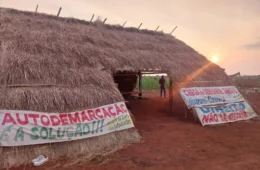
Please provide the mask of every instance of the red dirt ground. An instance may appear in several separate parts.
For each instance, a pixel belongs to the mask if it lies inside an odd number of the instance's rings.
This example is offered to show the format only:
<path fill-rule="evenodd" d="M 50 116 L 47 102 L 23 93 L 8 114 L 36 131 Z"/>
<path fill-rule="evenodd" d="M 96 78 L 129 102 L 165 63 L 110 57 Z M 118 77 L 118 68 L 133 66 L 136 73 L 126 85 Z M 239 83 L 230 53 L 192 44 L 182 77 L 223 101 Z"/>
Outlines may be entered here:
<path fill-rule="evenodd" d="M 135 124 L 143 138 L 143 142 L 138 144 L 134 144 L 118 152 L 113 155 L 103 159 L 106 163 L 97 162 L 90 165 L 73 165 L 73 167 L 63 168 L 63 170 L 67 170 L 71 169 L 76 170 L 105 170 L 124 169 L 128 170 L 132 169 L 169 170 L 232 170 L 260 170 L 260 120 L 254 120 L 228 124 L 223 125 L 202 127 L 199 123 L 194 121 L 190 114 L 186 120 L 184 116 L 184 105 L 180 100 L 178 106 L 171 116 L 168 111 L 168 99 L 157 98 L 157 94 L 145 94 L 149 99 L 136 100 L 129 102 L 132 108 L 131 112 L 135 115 L 136 120 Z M 60 169 L 58 164 L 63 164 L 65 160 L 54 163 L 48 163 L 40 167 L 21 167 L 11 170 L 25 169 L 32 170 L 39 169 L 37 170 Z M 260 94 L 258 95 L 248 95 L 249 99 L 253 100 L 255 106 L 260 110 Z"/>

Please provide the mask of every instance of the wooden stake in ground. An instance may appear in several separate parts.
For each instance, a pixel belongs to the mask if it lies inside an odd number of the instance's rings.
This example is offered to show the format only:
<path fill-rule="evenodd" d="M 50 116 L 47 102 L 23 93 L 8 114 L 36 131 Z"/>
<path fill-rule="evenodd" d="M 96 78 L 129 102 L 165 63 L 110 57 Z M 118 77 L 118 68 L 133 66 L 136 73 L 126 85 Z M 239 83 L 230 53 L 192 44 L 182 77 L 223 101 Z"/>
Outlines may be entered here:
<path fill-rule="evenodd" d="M 38 9 L 38 4 L 37 4 L 35 12 L 37 13 Z"/>
<path fill-rule="evenodd" d="M 93 19 L 95 15 L 94 13 L 91 18 L 90 22 L 92 22 Z"/>
<path fill-rule="evenodd" d="M 158 26 L 155 31 L 157 31 L 158 30 L 160 26 Z"/>
<path fill-rule="evenodd" d="M 138 72 L 139 82 L 139 97 L 142 97 L 142 75 L 141 71 Z"/>
<path fill-rule="evenodd" d="M 124 27 L 127 22 L 126 20 L 125 23 L 121 26 Z"/>
<path fill-rule="evenodd" d="M 173 81 L 170 79 L 169 93 L 169 105 L 170 109 L 169 107 L 170 113 L 171 115 L 173 112 Z"/>
<path fill-rule="evenodd" d="M 172 31 L 170 34 L 172 35 L 172 33 L 177 29 L 177 25 Z"/>
<path fill-rule="evenodd" d="M 57 17 L 59 17 L 60 13 L 62 8 L 60 6 L 58 13 L 57 12 Z"/>
<path fill-rule="evenodd" d="M 104 25 L 107 19 L 106 17 L 103 22 Z"/>
<path fill-rule="evenodd" d="M 138 28 L 139 30 L 142 25 L 142 23 L 141 23 Z"/>

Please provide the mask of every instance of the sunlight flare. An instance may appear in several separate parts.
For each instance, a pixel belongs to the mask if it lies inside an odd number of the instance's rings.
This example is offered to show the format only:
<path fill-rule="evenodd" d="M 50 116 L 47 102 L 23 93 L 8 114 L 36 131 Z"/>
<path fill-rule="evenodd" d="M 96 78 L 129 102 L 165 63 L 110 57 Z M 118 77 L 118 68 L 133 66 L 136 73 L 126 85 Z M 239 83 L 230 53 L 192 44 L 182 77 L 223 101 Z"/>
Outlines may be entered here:
<path fill-rule="evenodd" d="M 219 56 L 217 55 L 213 55 L 215 56 L 212 56 L 211 60 L 213 63 L 217 63 L 219 60 Z"/>

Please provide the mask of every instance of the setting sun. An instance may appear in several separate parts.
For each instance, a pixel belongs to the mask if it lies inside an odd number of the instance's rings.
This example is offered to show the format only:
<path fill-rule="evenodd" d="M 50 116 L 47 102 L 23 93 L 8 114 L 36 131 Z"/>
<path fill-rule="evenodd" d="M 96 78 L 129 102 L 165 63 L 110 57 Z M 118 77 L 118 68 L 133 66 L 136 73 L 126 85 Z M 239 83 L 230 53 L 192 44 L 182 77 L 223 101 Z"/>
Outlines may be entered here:
<path fill-rule="evenodd" d="M 213 63 L 217 63 L 219 61 L 219 57 L 216 55 L 214 55 L 211 59 L 211 60 Z"/>

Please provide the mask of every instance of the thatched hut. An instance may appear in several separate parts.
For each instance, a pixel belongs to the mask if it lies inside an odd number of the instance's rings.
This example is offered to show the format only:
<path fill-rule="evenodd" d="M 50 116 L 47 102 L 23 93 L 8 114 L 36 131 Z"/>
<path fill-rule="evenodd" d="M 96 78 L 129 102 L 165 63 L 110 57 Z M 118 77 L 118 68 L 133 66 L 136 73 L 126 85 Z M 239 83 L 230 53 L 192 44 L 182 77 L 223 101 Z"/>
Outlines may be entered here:
<path fill-rule="evenodd" d="M 223 69 L 209 61 L 203 56 L 183 42 L 170 35 L 159 32 L 107 25 L 97 22 L 92 23 L 85 21 L 69 18 L 61 18 L 50 15 L 0 8 L 0 83 L 1 87 L 0 110 L 28 110 L 44 112 L 55 112 L 60 113 L 101 106 L 125 100 L 116 85 L 113 78 L 122 73 L 140 74 L 144 71 L 167 73 L 172 81 L 179 82 L 210 81 L 229 80 Z M 140 137 L 135 129 L 129 129 L 89 139 L 55 144 L 24 147 L 4 148 L 0 147 L 0 167 L 7 167 L 19 165 L 29 161 L 38 153 L 45 153 L 54 159 L 59 156 L 74 153 L 88 153 L 91 158 L 91 153 L 102 153 L 105 148 L 107 152 L 117 149 L 115 145 L 121 146 L 127 143 L 139 141 Z M 128 90 L 134 88 L 129 86 Z"/>

